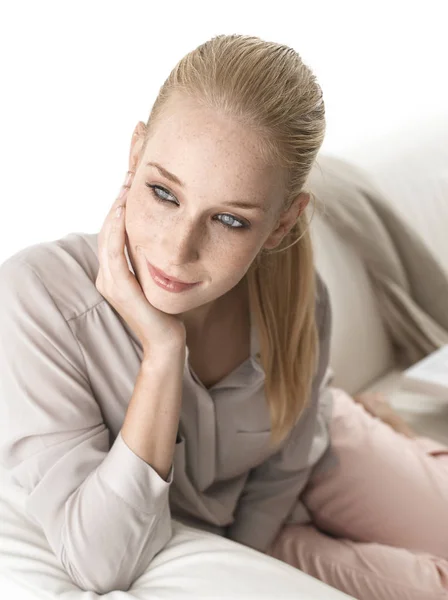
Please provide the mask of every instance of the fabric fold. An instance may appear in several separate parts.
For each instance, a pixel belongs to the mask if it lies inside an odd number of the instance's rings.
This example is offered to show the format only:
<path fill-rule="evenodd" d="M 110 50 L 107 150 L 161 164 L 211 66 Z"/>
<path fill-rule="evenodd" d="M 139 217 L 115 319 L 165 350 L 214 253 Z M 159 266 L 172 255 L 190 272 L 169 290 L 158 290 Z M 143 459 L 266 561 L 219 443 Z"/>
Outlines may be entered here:
<path fill-rule="evenodd" d="M 419 233 L 402 218 L 371 176 L 360 167 L 332 155 L 320 155 L 317 160 L 307 180 L 307 186 L 315 198 L 319 214 L 337 233 L 351 244 L 364 262 L 378 301 L 379 310 L 393 342 L 397 363 L 404 369 L 448 342 L 448 274 L 428 247 Z"/>

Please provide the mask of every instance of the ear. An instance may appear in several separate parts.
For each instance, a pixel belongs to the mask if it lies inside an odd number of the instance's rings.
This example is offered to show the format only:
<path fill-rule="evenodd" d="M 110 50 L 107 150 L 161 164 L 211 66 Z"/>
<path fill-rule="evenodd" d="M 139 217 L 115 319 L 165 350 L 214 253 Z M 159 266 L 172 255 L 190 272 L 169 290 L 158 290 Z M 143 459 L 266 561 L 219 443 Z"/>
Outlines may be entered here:
<path fill-rule="evenodd" d="M 135 127 L 133 133 L 131 141 L 131 145 L 129 159 L 129 170 L 135 172 L 138 166 L 139 162 L 141 158 L 141 153 L 143 146 L 146 134 L 147 129 L 145 125 L 142 121 L 139 121 Z"/>
<path fill-rule="evenodd" d="M 310 194 L 306 192 L 301 192 L 294 200 L 289 208 L 282 213 L 270 235 L 264 243 L 263 248 L 268 249 L 272 249 L 278 246 L 294 225 L 299 217 L 305 209 L 310 199 Z"/>

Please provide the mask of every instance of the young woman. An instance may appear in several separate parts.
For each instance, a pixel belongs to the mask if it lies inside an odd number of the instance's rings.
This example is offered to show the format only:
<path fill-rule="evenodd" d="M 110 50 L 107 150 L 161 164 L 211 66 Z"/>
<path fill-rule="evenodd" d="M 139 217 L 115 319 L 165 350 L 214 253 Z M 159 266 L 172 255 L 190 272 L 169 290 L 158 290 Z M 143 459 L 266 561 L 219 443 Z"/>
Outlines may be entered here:
<path fill-rule="evenodd" d="M 0 270 L 1 462 L 28 493 L 27 512 L 43 529 L 51 547 L 75 584 L 101 593 L 129 587 L 172 536 L 171 516 L 273 555 L 362 600 L 446 597 L 448 590 L 448 537 L 447 532 L 448 450 L 428 440 L 415 439 L 399 420 L 366 395 L 355 401 L 331 385 L 329 362 L 331 311 L 327 287 L 316 272 L 306 212 L 310 196 L 303 187 L 325 136 L 323 94 L 313 75 L 293 49 L 251 36 L 224 35 L 213 38 L 184 57 L 164 82 L 146 125 L 138 122 L 132 138 L 127 178 L 98 235 L 73 233 L 58 240 L 26 248 L 4 262 Z"/>

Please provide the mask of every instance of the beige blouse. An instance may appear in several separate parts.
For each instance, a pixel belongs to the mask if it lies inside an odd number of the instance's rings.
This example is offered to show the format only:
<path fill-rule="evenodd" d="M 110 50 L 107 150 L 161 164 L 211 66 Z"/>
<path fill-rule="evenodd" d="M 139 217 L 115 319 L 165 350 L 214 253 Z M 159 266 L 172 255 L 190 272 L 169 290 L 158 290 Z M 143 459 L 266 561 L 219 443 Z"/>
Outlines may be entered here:
<path fill-rule="evenodd" d="M 222 535 L 264 552 L 284 523 L 303 523 L 311 520 L 299 497 L 314 466 L 326 468 L 336 460 L 329 443 L 328 424 L 331 413 L 329 354 L 331 315 L 328 291 L 318 272 L 316 305 L 321 351 L 310 403 L 286 441 L 275 453 L 268 445 L 270 428 L 269 413 L 263 390 L 264 373 L 258 361 L 259 344 L 255 326 L 251 321 L 251 356 L 210 390 L 204 387 L 189 364 L 187 347 L 183 378 L 182 407 L 174 459 L 167 480 L 162 479 L 154 469 L 131 450 L 119 434 L 142 360 L 142 344 L 124 320 L 96 289 L 95 282 L 98 269 L 97 234 L 72 233 L 58 240 L 32 245 L 9 257 L 0 267 L 0 460 L 15 482 L 28 492 L 27 515 L 42 528 L 52 549 L 73 581 L 83 589 L 103 593 L 115 589 L 127 590 L 172 536 L 171 518 Z"/>

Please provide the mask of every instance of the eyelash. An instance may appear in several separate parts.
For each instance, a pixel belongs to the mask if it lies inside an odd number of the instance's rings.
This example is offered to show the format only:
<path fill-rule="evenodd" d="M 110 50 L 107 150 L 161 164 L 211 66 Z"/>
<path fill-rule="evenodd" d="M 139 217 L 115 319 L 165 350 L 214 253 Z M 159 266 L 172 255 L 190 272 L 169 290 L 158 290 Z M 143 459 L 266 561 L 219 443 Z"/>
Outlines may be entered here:
<path fill-rule="evenodd" d="M 162 203 L 166 203 L 167 202 L 172 204 L 174 203 L 170 200 L 162 198 L 156 193 L 156 189 L 162 190 L 165 193 L 172 195 L 169 191 L 161 186 L 145 183 L 146 186 L 151 189 L 151 193 L 155 200 Z M 230 215 L 223 213 L 224 214 L 242 225 L 237 227 L 219 221 L 217 222 L 226 228 L 234 231 L 237 230 L 249 229 L 250 225 L 239 219 Z"/>

